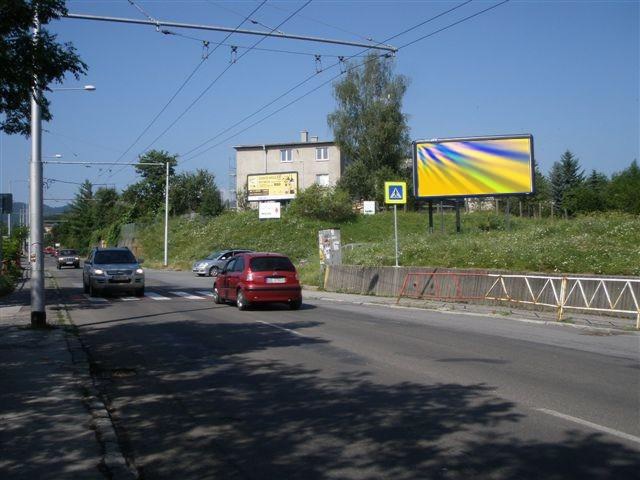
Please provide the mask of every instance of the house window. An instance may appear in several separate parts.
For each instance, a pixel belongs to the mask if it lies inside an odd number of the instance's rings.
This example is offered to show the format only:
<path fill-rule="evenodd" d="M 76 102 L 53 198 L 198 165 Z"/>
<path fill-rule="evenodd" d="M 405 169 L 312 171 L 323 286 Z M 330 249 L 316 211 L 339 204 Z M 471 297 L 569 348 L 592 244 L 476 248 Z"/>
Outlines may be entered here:
<path fill-rule="evenodd" d="M 316 183 L 320 186 L 329 186 L 329 175 L 327 174 L 317 174 L 316 177 Z"/>
<path fill-rule="evenodd" d="M 317 147 L 316 150 L 316 160 L 328 160 L 328 147 Z"/>
<path fill-rule="evenodd" d="M 292 150 L 290 149 L 281 149 L 280 152 L 281 162 L 285 163 L 286 162 L 292 162 Z"/>

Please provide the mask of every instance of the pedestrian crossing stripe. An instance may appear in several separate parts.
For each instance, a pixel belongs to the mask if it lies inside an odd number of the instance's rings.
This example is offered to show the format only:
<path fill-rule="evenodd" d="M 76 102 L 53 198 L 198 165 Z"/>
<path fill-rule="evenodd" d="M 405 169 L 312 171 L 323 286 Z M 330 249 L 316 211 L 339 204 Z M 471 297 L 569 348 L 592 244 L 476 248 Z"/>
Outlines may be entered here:
<path fill-rule="evenodd" d="M 406 204 L 406 195 L 407 189 L 406 182 L 385 182 L 385 204 Z"/>
<path fill-rule="evenodd" d="M 174 291 L 168 292 L 171 296 L 167 296 L 154 292 L 146 291 L 144 297 L 156 301 L 163 301 L 175 299 L 202 300 L 207 300 L 213 296 L 212 292 L 203 290 L 201 291 L 195 291 L 200 295 L 196 295 L 182 291 Z M 123 296 L 116 296 L 107 298 L 103 297 L 92 297 L 88 294 L 72 296 L 72 300 L 82 300 L 83 298 L 93 303 L 108 303 L 112 301 L 139 301 L 144 299 L 143 297 Z"/>
<path fill-rule="evenodd" d="M 168 293 L 178 296 L 188 299 L 200 300 L 203 298 L 202 297 L 190 294 L 190 293 L 182 291 L 171 291 Z"/>

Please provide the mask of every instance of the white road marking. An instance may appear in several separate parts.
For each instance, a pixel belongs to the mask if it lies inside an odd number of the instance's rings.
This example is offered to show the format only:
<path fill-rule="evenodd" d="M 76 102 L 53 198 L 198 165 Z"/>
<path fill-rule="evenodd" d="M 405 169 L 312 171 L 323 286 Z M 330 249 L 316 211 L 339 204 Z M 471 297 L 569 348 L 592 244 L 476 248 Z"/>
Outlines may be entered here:
<path fill-rule="evenodd" d="M 305 337 L 307 336 L 303 334 L 294 330 L 288 329 L 275 324 L 270 323 L 263 321 L 258 320 L 257 323 L 261 323 L 267 325 L 268 325 L 277 329 L 283 330 L 288 332 L 299 336 Z"/>
<path fill-rule="evenodd" d="M 200 291 L 196 291 L 196 293 L 209 297 L 213 297 L 213 293 L 211 291 L 207 291 L 199 290 Z"/>
<path fill-rule="evenodd" d="M 154 292 L 145 292 L 145 296 L 150 298 L 154 300 L 170 300 L 170 297 L 166 297 Z"/>
<path fill-rule="evenodd" d="M 203 300 L 203 297 L 198 296 L 190 294 L 186 292 L 180 291 L 172 291 L 168 293 L 170 293 L 187 299 L 196 300 Z"/>
<path fill-rule="evenodd" d="M 86 298 L 90 301 L 96 303 L 108 303 L 109 301 L 108 299 L 99 297 L 91 297 L 91 296 L 87 294 L 83 294 L 85 298 Z"/>
<path fill-rule="evenodd" d="M 608 434 L 627 440 L 637 443 L 640 443 L 640 437 L 635 436 L 597 424 L 552 410 L 540 408 L 536 410 L 546 414 L 567 420 Z"/>
<path fill-rule="evenodd" d="M 137 301 L 141 299 L 140 297 L 139 297 L 124 296 L 119 298 L 123 301 Z"/>

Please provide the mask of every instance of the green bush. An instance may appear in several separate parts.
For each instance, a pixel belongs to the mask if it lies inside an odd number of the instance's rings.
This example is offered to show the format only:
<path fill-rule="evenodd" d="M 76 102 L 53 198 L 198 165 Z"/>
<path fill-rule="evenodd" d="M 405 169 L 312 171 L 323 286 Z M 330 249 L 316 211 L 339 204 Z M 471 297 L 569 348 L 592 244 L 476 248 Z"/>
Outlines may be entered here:
<path fill-rule="evenodd" d="M 287 211 L 289 215 L 319 220 L 337 222 L 342 222 L 352 220 L 355 216 L 350 198 L 346 191 L 338 188 L 320 186 L 315 184 L 298 193 L 297 197 L 292 201 Z"/>

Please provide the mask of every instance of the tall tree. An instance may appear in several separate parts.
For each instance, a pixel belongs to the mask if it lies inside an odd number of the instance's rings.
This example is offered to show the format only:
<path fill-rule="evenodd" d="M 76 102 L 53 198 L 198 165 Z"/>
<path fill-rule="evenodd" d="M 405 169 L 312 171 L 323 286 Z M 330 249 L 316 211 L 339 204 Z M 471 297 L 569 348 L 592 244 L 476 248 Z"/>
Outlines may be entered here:
<path fill-rule="evenodd" d="M 635 214 L 640 214 L 640 168 L 636 159 L 634 160 L 629 167 L 621 172 L 614 174 L 607 190 L 607 195 L 613 208 Z"/>
<path fill-rule="evenodd" d="M 352 196 L 365 197 L 374 196 L 378 181 L 375 173 L 384 168 L 388 171 L 397 172 L 401 169 L 403 160 L 409 157 L 410 144 L 406 116 L 401 111 L 403 97 L 407 89 L 408 81 L 405 76 L 393 74 L 393 62 L 389 57 L 371 54 L 365 59 L 363 68 L 358 68 L 354 65 L 349 65 L 345 78 L 334 85 L 334 96 L 337 102 L 337 110 L 328 115 L 328 125 L 332 128 L 335 140 L 349 163 L 341 179 L 341 186 L 348 190 Z"/>
<path fill-rule="evenodd" d="M 181 214 L 193 212 L 199 212 L 209 216 L 214 216 L 221 212 L 222 208 L 222 201 L 220 193 L 215 183 L 215 176 L 206 170 L 198 169 L 195 173 L 187 172 L 178 175 L 174 178 L 171 190 L 171 210 L 173 214 Z"/>
<path fill-rule="evenodd" d="M 20 134 L 28 136 L 30 131 L 30 99 L 31 91 L 37 78 L 38 88 L 44 91 L 50 91 L 49 84 L 54 83 L 61 83 L 67 74 L 71 74 L 77 79 L 86 72 L 87 66 L 76 53 L 75 48 L 69 43 L 58 43 L 55 36 L 42 28 L 35 42 L 31 30 L 34 23 L 34 16 L 37 11 L 40 24 L 44 25 L 67 13 L 64 0 L 0 0 L 0 78 L 0 113 L 4 115 L 0 122 L 0 130 L 10 134 Z M 49 101 L 42 95 L 39 101 L 43 120 L 49 121 L 52 117 L 49 107 Z"/>
<path fill-rule="evenodd" d="M 166 163 L 169 162 L 169 171 L 170 183 L 175 174 L 175 167 L 177 164 L 177 155 L 171 155 L 165 151 L 152 150 L 140 156 L 139 161 L 135 168 L 138 174 L 142 175 L 142 180 L 129 186 L 122 194 L 122 199 L 129 205 L 132 210 L 132 216 L 135 218 L 147 216 L 152 216 L 163 210 L 164 206 L 166 171 Z M 144 163 L 159 163 L 162 165 L 140 165 Z"/>
<path fill-rule="evenodd" d="M 556 209 L 565 209 L 564 199 L 567 191 L 580 185 L 584 179 L 584 174 L 580 167 L 578 158 L 570 151 L 566 150 L 561 157 L 560 161 L 554 163 L 550 173 L 550 178 L 552 198 Z"/>
<path fill-rule="evenodd" d="M 83 249 L 89 246 L 92 234 L 95 229 L 95 219 L 93 187 L 92 183 L 87 180 L 80 187 L 68 211 L 64 216 L 66 220 L 61 226 L 62 240 L 65 246 Z"/>
<path fill-rule="evenodd" d="M 563 201 L 565 207 L 569 212 L 575 213 L 603 211 L 607 210 L 609 204 L 606 191 L 609 183 L 607 176 L 599 172 L 592 170 L 591 174 L 581 183 L 569 189 L 565 193 Z"/>

